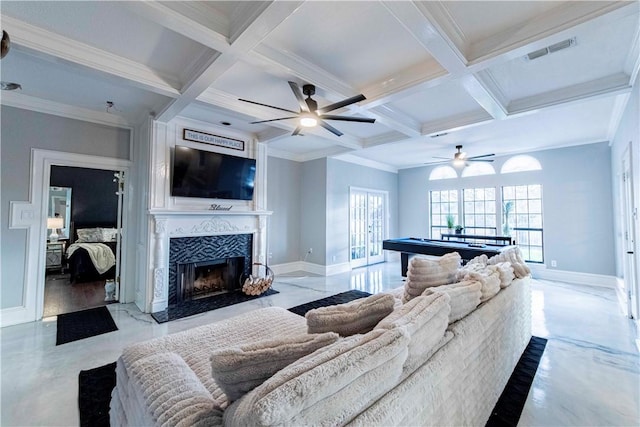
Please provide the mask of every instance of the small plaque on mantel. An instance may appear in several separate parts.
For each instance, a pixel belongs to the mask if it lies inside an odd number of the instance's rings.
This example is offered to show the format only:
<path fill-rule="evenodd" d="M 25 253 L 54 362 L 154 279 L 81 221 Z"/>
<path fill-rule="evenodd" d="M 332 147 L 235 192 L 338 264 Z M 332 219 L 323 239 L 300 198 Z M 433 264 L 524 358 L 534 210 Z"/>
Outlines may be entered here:
<path fill-rule="evenodd" d="M 232 205 L 226 206 L 221 205 L 217 204 L 211 204 L 209 208 L 209 210 L 220 211 L 229 211 L 232 209 Z"/>

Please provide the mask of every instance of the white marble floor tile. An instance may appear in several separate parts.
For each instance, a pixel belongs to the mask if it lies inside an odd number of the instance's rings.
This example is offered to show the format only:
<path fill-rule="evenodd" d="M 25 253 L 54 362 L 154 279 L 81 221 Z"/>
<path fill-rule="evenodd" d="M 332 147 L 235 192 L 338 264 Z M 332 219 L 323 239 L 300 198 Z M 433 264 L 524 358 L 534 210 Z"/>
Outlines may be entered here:
<path fill-rule="evenodd" d="M 403 286 L 399 263 L 385 263 L 329 277 L 325 277 L 299 272 L 278 276 L 273 284 L 278 294 L 159 325 L 147 314 L 142 313 L 132 304 L 112 304 L 108 306 L 118 327 L 118 331 L 58 346 L 55 345 L 56 329 L 55 318 L 0 329 L 1 359 L 0 426 L 31 426 L 78 425 L 78 372 L 115 361 L 126 345 L 213 322 L 265 306 L 291 307 L 350 289 L 358 289 L 374 293 Z M 534 281 L 534 334 L 548 338 L 549 342 L 523 412 L 520 425 L 639 425 L 639 406 L 640 372 L 631 322 L 624 318 L 618 308 L 613 290 L 550 282 Z"/>

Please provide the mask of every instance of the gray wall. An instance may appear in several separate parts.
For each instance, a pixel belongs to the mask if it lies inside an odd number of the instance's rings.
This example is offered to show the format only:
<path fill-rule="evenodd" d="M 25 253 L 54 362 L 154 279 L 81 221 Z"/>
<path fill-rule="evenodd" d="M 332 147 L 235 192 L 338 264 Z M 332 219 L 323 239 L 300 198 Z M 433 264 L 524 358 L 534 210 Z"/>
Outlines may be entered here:
<path fill-rule="evenodd" d="M 124 159 L 129 159 L 129 131 L 16 108 L 0 106 L 1 119 L 0 176 L 0 214 L 1 258 L 0 309 L 22 305 L 23 290 L 26 253 L 27 230 L 22 229 L 8 230 L 10 201 L 29 201 L 31 148 L 35 148 L 74 153 L 94 155 Z"/>
<path fill-rule="evenodd" d="M 268 219 L 268 234 L 269 238 L 268 251 L 270 257 L 269 264 L 280 264 L 300 260 L 300 232 L 301 210 L 301 163 L 289 160 L 273 157 L 268 157 L 267 166 L 267 209 L 274 212 Z"/>
<path fill-rule="evenodd" d="M 388 198 L 387 202 L 389 210 L 387 214 L 389 221 L 388 236 L 396 235 L 397 231 L 398 205 L 397 191 L 398 187 L 398 177 L 396 173 L 388 172 L 334 159 L 327 159 L 327 213 L 326 264 L 333 264 L 346 263 L 350 261 L 349 250 L 349 213 L 350 203 L 349 196 L 351 187 L 387 192 Z"/>
<path fill-rule="evenodd" d="M 389 235 L 397 235 L 398 200 L 397 196 L 398 178 L 396 173 L 387 172 L 334 159 L 321 159 L 300 163 L 269 156 L 268 165 L 268 209 L 274 211 L 269 220 L 269 249 L 272 265 L 303 260 L 320 265 L 329 265 L 349 262 L 349 190 L 353 187 L 387 192 L 389 209 Z M 306 255 L 309 248 L 313 249 L 312 254 Z"/>
<path fill-rule="evenodd" d="M 300 235 L 300 259 L 304 259 L 308 248 L 313 248 L 313 252 L 305 260 L 309 262 L 321 265 L 326 265 L 326 235 L 327 189 L 327 167 L 326 158 L 305 162 L 301 166 L 301 214 L 299 231 Z"/>
<path fill-rule="evenodd" d="M 610 149 L 606 142 L 530 153 L 540 161 L 543 171 L 538 171 L 434 181 L 428 181 L 428 176 L 434 166 L 402 170 L 399 174 L 399 234 L 392 237 L 415 236 L 429 236 L 428 191 L 449 188 L 461 189 L 465 188 L 540 183 L 543 187 L 544 258 L 549 269 L 551 260 L 556 260 L 558 270 L 610 275 L 615 274 L 613 216 L 612 209 L 613 200 L 611 182 Z M 509 156 L 497 157 L 493 164 L 497 172 Z"/>

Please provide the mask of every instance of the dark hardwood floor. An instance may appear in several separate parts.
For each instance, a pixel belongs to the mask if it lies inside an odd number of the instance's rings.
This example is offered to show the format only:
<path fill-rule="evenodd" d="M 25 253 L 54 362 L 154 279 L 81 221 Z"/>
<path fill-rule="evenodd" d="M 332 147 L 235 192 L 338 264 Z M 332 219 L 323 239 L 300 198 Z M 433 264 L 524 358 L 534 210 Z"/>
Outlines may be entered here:
<path fill-rule="evenodd" d="M 44 310 L 43 317 L 48 317 L 106 305 L 116 301 L 105 301 L 105 280 L 82 283 L 71 283 L 69 274 L 51 273 L 46 274 L 44 301 Z"/>

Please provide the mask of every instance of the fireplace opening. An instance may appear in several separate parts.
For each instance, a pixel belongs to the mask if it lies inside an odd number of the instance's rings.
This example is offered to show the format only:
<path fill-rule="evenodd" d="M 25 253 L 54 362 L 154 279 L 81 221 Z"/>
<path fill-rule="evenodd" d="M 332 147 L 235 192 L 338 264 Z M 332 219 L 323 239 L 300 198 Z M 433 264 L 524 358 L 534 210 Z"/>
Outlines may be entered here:
<path fill-rule="evenodd" d="M 213 296 L 238 290 L 240 287 L 240 278 L 244 270 L 245 257 L 230 257 L 228 258 L 182 263 L 177 263 L 177 274 L 178 284 L 177 295 L 177 303 Z"/>

